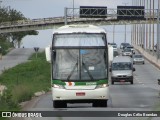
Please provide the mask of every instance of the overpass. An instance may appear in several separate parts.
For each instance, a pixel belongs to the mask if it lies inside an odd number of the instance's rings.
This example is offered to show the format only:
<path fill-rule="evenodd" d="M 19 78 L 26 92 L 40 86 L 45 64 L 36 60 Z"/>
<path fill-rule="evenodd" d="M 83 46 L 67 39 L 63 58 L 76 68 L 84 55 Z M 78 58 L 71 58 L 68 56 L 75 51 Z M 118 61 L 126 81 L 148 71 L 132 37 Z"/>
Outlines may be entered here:
<path fill-rule="evenodd" d="M 72 23 L 79 24 L 87 24 L 106 25 L 132 25 L 131 36 L 131 41 L 134 46 L 144 54 L 141 49 L 142 47 L 141 45 L 145 46 L 145 42 L 148 43 L 148 41 L 152 41 L 153 42 L 152 46 L 150 42 L 150 44 L 146 44 L 146 48 L 144 46 L 144 50 L 145 49 L 153 50 L 154 43 L 153 41 L 155 40 L 151 39 L 147 39 L 149 38 L 147 36 L 151 36 L 151 29 L 150 32 L 142 31 L 142 24 L 148 24 L 152 25 L 157 24 L 158 27 L 159 25 L 159 19 L 157 19 L 160 15 L 157 9 L 152 9 L 154 10 L 148 9 L 143 9 L 143 11 L 139 13 L 138 11 L 141 11 L 138 9 L 134 10 L 130 9 L 126 9 L 126 12 L 130 14 L 129 16 L 132 17 L 136 15 L 132 14 L 133 13 L 137 13 L 136 16 L 144 16 L 144 19 L 137 19 L 139 20 L 132 19 L 126 20 L 122 20 L 116 19 L 120 16 L 125 16 L 127 17 L 126 13 L 122 10 L 122 14 L 121 15 L 117 14 L 117 9 L 107 9 L 107 14 L 103 15 L 102 15 L 98 18 L 94 17 L 90 18 L 89 17 L 84 18 L 80 17 L 82 14 L 80 16 L 80 8 L 65 8 L 64 15 L 64 16 L 48 18 L 30 19 L 20 20 L 16 21 L 6 22 L 0 23 L 0 33 L 6 33 L 22 31 L 37 30 L 47 29 L 51 29 L 65 24 L 74 24 Z M 158 46 L 159 46 L 157 54 L 158 55 L 155 59 L 154 62 L 160 64 L 160 62 L 156 61 L 160 58 L 160 43 L 159 38 L 160 38 L 159 34 L 157 34 L 157 42 Z M 84 16 L 87 16 L 88 14 L 83 13 Z M 97 12 L 97 10 L 91 12 L 93 12 L 93 13 Z M 95 16 L 95 14 L 91 14 L 91 16 Z M 139 33 L 143 33 L 147 35 L 144 37 L 145 35 Z M 160 31 L 157 28 L 157 33 Z M 153 58 L 149 57 L 147 58 L 151 59 Z M 140 14 L 143 13 L 144 11 L 144 14 Z M 148 54 L 146 57 L 149 56 Z M 136 46 L 141 46 L 139 47 Z"/>
<path fill-rule="evenodd" d="M 120 15 L 117 14 L 117 9 L 107 9 L 107 14 L 106 14 L 100 18 L 81 18 L 80 15 L 80 8 L 65 8 L 64 16 L 47 18 L 31 19 L 27 19 L 15 21 L 7 22 L 0 23 L 0 33 L 5 33 L 22 31 L 37 30 L 47 29 L 51 29 L 65 24 L 74 24 L 72 23 L 81 24 L 89 24 L 104 25 L 119 24 L 117 25 L 132 24 L 147 24 L 151 23 L 151 19 L 153 20 L 152 22 L 157 23 L 156 19 L 158 15 L 157 13 L 158 13 L 156 9 L 151 11 L 146 9 L 142 11 L 145 11 L 144 16 L 145 19 L 141 20 L 131 20 L 133 19 L 127 20 L 119 20 L 116 18 Z M 130 17 L 134 16 L 131 11 L 133 11 L 133 10 L 132 9 L 128 9 L 127 12 L 130 12 Z M 134 10 L 134 12 L 136 12 L 140 10 L 138 9 L 136 10 Z M 137 14 L 137 16 L 142 16 L 142 14 Z M 125 12 L 124 15 L 121 15 L 121 16 L 126 16 L 127 16 Z M 83 15 L 86 15 L 84 12 Z M 96 13 L 96 10 L 95 11 Z"/>

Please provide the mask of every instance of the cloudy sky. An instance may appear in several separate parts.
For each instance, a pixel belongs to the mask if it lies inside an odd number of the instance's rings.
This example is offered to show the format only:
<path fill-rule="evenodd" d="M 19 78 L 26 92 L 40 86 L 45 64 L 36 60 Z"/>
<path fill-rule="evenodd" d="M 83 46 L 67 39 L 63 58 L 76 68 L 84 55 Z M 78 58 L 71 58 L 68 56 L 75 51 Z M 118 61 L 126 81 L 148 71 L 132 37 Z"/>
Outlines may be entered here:
<path fill-rule="evenodd" d="M 0 1 L 2 1 L 1 6 L 11 6 L 11 8 L 14 8 L 20 11 L 24 14 L 25 17 L 30 18 L 35 18 L 48 17 L 52 17 L 63 16 L 64 14 L 64 8 L 67 7 L 73 7 L 73 1 L 74 1 L 74 5 L 75 7 L 84 6 L 107 6 L 109 8 L 116 8 L 117 5 L 124 5 L 124 3 L 127 3 L 127 5 L 131 5 L 131 1 L 133 0 L 1 0 Z"/>

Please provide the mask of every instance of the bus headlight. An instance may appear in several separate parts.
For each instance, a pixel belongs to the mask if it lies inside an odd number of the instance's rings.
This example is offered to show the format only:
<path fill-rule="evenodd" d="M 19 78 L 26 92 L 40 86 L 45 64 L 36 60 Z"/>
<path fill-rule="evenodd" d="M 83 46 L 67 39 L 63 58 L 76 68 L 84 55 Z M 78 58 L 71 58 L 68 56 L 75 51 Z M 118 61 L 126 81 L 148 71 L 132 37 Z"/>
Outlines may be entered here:
<path fill-rule="evenodd" d="M 98 85 L 97 84 L 96 89 L 99 88 L 104 88 L 110 86 L 107 84 L 100 84 L 102 85 Z"/>
<path fill-rule="evenodd" d="M 65 89 L 63 85 L 61 85 L 53 84 L 52 87 L 61 89 Z"/>

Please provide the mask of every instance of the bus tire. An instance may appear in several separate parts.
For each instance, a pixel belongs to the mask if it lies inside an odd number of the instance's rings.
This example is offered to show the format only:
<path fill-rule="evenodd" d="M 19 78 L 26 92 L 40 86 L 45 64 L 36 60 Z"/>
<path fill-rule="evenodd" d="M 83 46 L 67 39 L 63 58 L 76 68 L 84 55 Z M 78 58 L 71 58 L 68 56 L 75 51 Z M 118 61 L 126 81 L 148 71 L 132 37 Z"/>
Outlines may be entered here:
<path fill-rule="evenodd" d="M 101 100 L 93 102 L 93 105 L 91 106 L 96 107 L 107 107 L 107 100 Z"/>
<path fill-rule="evenodd" d="M 98 107 L 98 102 L 96 101 L 95 103 L 94 101 L 92 106 L 94 107 Z"/>
<path fill-rule="evenodd" d="M 107 107 L 107 100 L 100 101 L 101 103 L 100 102 L 100 107 Z"/>
<path fill-rule="evenodd" d="M 112 86 L 114 83 L 113 79 L 111 82 Z"/>
<path fill-rule="evenodd" d="M 67 103 L 63 101 L 54 101 L 53 99 L 53 107 L 56 108 L 66 108 L 67 107 Z"/>

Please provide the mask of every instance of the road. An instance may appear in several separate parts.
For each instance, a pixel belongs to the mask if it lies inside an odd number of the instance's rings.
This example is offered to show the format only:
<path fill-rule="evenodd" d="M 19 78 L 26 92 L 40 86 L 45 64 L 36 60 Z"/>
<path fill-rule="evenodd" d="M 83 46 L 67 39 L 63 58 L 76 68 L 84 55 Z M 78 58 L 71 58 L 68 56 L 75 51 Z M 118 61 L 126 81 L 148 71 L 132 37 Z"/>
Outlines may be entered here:
<path fill-rule="evenodd" d="M 34 53 L 35 53 L 34 49 L 32 48 L 17 48 L 12 50 L 8 53 L 8 54 L 2 57 L 2 60 L 0 60 L 0 74 L 5 70 L 6 70 L 15 66 L 21 63 L 23 63 L 29 60 L 27 59 Z M 45 50 L 41 48 L 38 52 L 41 52 Z"/>
<path fill-rule="evenodd" d="M 5 70 L 13 67 L 16 66 L 16 65 L 27 61 L 30 55 L 32 55 L 34 53 L 34 49 L 28 48 L 17 48 L 19 49 L 14 49 L 12 50 L 6 55 L 2 57 L 2 60 L 0 60 L 0 74 Z"/>
<path fill-rule="evenodd" d="M 54 109 L 52 106 L 52 101 L 51 94 L 50 92 L 37 98 L 35 98 L 24 107 L 24 110 L 35 111 L 86 111 L 139 111 L 154 110 L 158 107 L 157 104 L 160 104 L 160 99 L 159 95 L 160 87 L 157 83 L 157 79 L 160 78 L 160 71 L 146 60 L 145 64 L 143 65 L 139 64 L 133 66 L 137 69 L 134 73 L 134 84 L 132 85 L 129 83 L 116 83 L 113 85 L 110 84 L 110 98 L 108 102 L 108 107 L 106 108 L 94 108 L 93 109 L 92 104 L 68 104 L 68 108 L 60 109 Z M 116 117 L 118 118 L 110 117 L 93 117 L 85 117 L 87 118 L 81 117 L 72 118 L 66 117 L 51 118 L 47 117 L 49 118 L 37 118 L 39 119 L 33 118 L 29 118 L 29 120 L 54 120 L 52 119 L 59 120 L 69 120 L 74 119 L 79 120 L 83 119 L 92 120 L 98 120 L 96 119 L 105 120 L 113 120 L 118 119 L 123 120 L 127 119 L 132 120 L 137 120 L 141 119 L 137 117 L 135 118 L 131 117 L 133 118 Z M 156 120 L 160 119 L 160 118 L 152 118 L 152 120 Z M 147 118 L 143 118 L 144 120 L 146 119 L 147 120 Z"/>
<path fill-rule="evenodd" d="M 147 61 L 145 65 L 135 65 L 133 66 L 137 69 L 134 73 L 134 84 L 132 85 L 129 83 L 116 83 L 113 85 L 110 84 L 110 98 L 108 102 L 108 107 L 106 108 L 94 108 L 93 109 L 92 104 L 68 104 L 68 108 L 56 109 L 53 108 L 52 105 L 51 93 L 50 92 L 46 94 L 39 97 L 33 99 L 29 102 L 26 103 L 23 110 L 32 111 L 75 111 L 79 112 L 80 116 L 82 113 L 81 117 L 57 117 L 51 118 L 52 117 L 42 118 L 27 118 L 24 120 L 54 120 L 52 119 L 59 120 L 74 120 L 72 119 L 80 120 L 84 119 L 91 120 L 98 120 L 96 119 L 103 120 L 137 120 L 141 119 L 137 117 L 132 118 L 116 117 L 118 118 L 110 117 L 83 117 L 83 111 L 97 111 L 98 115 L 99 111 L 138 111 L 155 110 L 157 106 L 157 104 L 160 104 L 160 99 L 159 95 L 160 87 L 157 83 L 157 79 L 160 78 L 160 70 L 159 70 L 154 66 Z M 4 69 L 6 69 L 10 68 L 20 63 L 27 61 L 28 57 L 35 51 L 33 49 L 29 49 L 22 48 L 18 49 L 15 49 L 11 51 L 8 55 L 4 56 L 2 60 L 0 62 L 0 69 L 1 73 Z M 152 118 L 152 120 L 156 120 L 160 119 L 160 118 Z M 143 120 L 147 120 L 147 118 L 143 118 Z M 89 112 L 85 112 L 89 114 L 91 113 Z M 103 113 L 102 116 L 104 115 L 105 116 L 105 113 Z"/>

